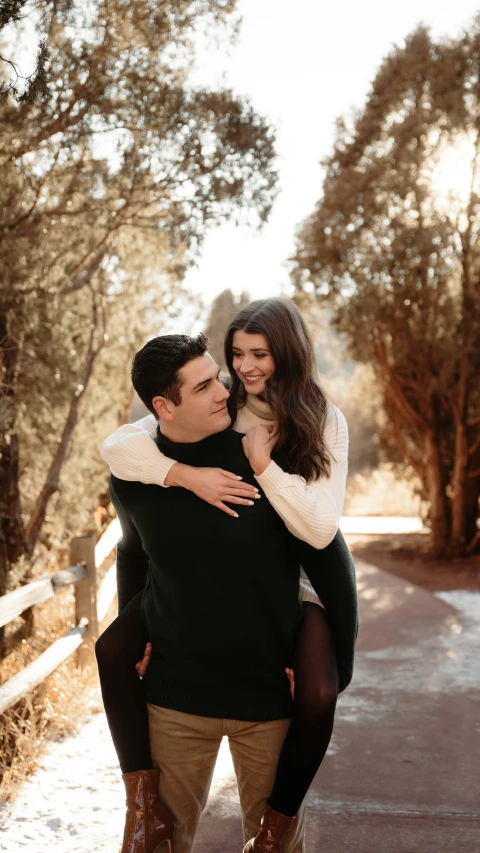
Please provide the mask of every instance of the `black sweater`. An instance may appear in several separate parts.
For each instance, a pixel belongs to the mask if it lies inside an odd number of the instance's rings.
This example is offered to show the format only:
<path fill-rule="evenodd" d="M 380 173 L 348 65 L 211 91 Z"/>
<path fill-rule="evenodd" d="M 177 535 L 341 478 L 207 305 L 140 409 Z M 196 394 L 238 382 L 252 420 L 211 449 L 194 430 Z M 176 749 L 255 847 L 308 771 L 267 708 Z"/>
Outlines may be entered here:
<path fill-rule="evenodd" d="M 328 549 L 319 552 L 292 536 L 264 496 L 251 507 L 238 506 L 239 519 L 231 518 L 184 489 L 164 489 L 159 486 L 128 482 L 111 477 L 111 493 L 122 527 L 123 537 L 118 547 L 117 566 L 120 609 L 143 587 L 142 611 L 154 650 L 145 681 L 148 702 L 199 715 L 258 721 L 290 716 L 292 707 L 284 667 L 291 665 L 294 643 L 301 616 L 301 601 L 297 598 L 300 560 L 323 602 L 329 595 L 325 578 L 335 576 L 338 566 L 327 571 L 323 556 Z M 229 429 L 192 444 L 172 443 L 159 433 L 156 441 L 163 452 L 189 465 L 227 467 L 254 484 L 253 473 L 243 452 L 241 435 Z M 342 687 L 350 680 L 353 646 L 351 660 L 338 661 Z"/>

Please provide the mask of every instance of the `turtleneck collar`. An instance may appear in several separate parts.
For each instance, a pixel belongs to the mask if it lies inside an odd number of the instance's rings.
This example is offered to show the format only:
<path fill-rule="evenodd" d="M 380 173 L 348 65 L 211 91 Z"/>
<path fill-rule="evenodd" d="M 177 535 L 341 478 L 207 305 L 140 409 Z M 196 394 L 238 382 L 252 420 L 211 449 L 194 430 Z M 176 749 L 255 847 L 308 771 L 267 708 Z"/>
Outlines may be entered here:
<path fill-rule="evenodd" d="M 272 411 L 268 403 L 259 399 L 259 397 L 255 395 L 246 393 L 245 407 L 247 408 L 255 415 L 266 421 L 273 423 L 274 419 Z"/>
<path fill-rule="evenodd" d="M 158 425 L 156 436 L 156 444 L 163 453 L 181 463 L 193 465 L 211 465 L 218 458 L 229 452 L 238 441 L 237 435 L 231 427 L 209 436 L 199 441 L 190 443 L 176 442 L 172 441 L 162 434 Z"/>

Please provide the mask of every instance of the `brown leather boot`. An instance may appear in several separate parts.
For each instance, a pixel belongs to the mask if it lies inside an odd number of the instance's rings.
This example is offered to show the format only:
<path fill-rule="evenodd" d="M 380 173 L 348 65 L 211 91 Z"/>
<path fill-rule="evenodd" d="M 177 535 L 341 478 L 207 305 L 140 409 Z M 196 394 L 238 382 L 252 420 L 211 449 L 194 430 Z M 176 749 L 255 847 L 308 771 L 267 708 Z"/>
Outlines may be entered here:
<path fill-rule="evenodd" d="M 126 804 L 127 808 L 123 842 L 120 853 L 154 853 L 162 843 L 167 842 L 169 846 L 169 853 L 174 853 L 173 844 L 174 819 L 167 807 L 160 801 L 158 793 L 159 775 L 159 769 L 153 769 L 127 773 L 123 775 L 126 792 Z"/>
<path fill-rule="evenodd" d="M 273 810 L 267 804 L 262 818 L 260 830 L 255 837 L 248 842 L 244 849 L 244 853 L 281 853 L 286 834 L 293 825 L 295 818 L 285 816 Z"/>

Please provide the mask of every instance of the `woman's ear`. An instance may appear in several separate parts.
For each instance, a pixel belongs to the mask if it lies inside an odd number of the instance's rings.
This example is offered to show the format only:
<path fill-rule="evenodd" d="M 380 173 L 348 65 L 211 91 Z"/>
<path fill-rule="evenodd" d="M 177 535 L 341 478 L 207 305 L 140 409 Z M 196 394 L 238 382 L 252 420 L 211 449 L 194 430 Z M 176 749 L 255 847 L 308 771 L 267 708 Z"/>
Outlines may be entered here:
<path fill-rule="evenodd" d="M 166 398 L 161 396 L 158 396 L 152 399 L 152 404 L 159 418 L 168 422 L 172 422 L 174 419 L 174 414 L 175 406 L 171 401 Z"/>

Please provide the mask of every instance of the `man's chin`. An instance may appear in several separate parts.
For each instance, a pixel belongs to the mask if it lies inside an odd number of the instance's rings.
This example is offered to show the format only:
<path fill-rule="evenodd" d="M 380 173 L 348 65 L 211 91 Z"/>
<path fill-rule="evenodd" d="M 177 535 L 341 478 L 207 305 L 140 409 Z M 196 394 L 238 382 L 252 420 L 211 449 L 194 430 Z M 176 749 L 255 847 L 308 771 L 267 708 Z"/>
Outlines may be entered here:
<path fill-rule="evenodd" d="M 223 431 L 227 429 L 231 424 L 231 418 L 228 412 L 224 415 L 216 414 L 216 413 L 212 415 L 211 425 L 210 429 L 212 430 L 207 434 L 215 434 Z"/>
<path fill-rule="evenodd" d="M 231 419 L 230 415 L 227 410 L 227 412 L 222 416 L 224 417 L 220 417 L 220 421 L 222 425 L 222 429 L 223 427 L 225 429 L 231 425 Z"/>

